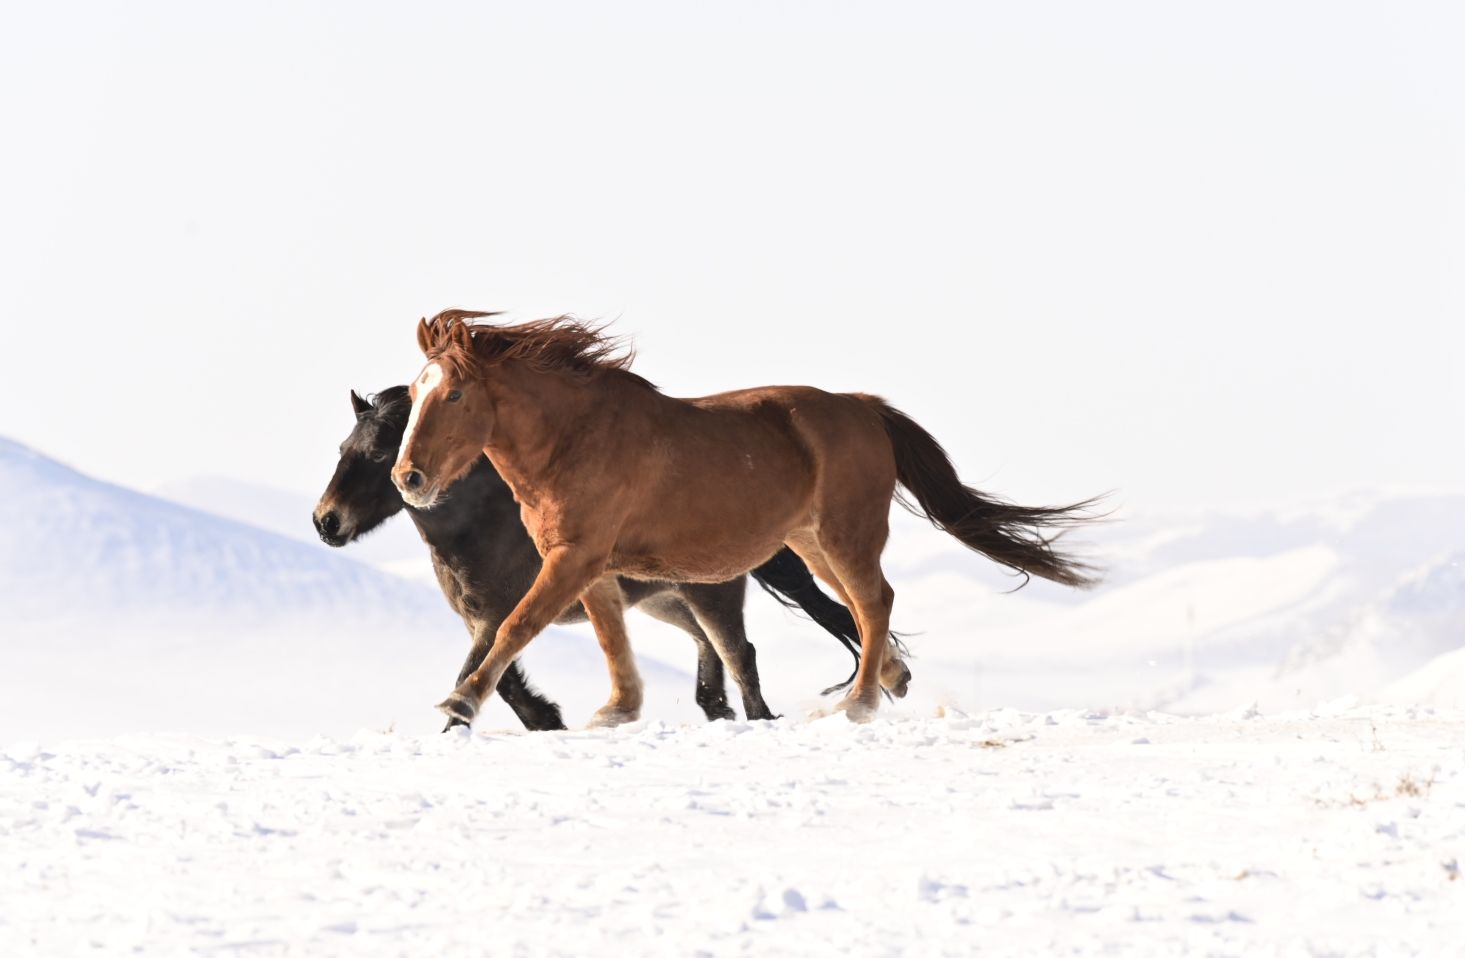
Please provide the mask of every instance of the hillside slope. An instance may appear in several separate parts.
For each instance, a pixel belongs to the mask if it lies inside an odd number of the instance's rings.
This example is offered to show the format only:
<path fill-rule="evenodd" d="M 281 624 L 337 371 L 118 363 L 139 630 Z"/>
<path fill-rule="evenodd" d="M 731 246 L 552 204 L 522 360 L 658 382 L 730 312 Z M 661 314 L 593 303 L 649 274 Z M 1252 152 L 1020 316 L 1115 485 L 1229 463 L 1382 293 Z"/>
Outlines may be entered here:
<path fill-rule="evenodd" d="M 0 674 L 0 740 L 19 736 L 149 731 L 302 734 L 394 725 L 425 732 L 441 726 L 431 706 L 450 690 L 468 644 L 462 625 L 435 588 L 398 578 L 335 552 L 97 480 L 12 441 L 0 439 L 0 599 L 6 667 Z M 552 630 L 535 643 L 526 661 L 538 684 L 565 706 L 567 720 L 580 721 L 602 701 L 607 689 L 602 656 L 588 633 Z M 647 657 L 643 670 L 664 717 L 694 717 L 691 676 Z M 488 724 L 517 725 L 506 709 L 496 705 L 483 720 Z"/>

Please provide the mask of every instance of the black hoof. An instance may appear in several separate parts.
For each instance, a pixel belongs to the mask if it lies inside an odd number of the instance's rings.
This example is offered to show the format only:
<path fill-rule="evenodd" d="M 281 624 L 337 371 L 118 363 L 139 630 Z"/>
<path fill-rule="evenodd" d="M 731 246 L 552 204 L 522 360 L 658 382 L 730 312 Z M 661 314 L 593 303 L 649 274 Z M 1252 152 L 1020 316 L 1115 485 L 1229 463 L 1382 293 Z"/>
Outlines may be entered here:
<path fill-rule="evenodd" d="M 451 716 L 442 730 L 444 734 L 456 727 L 466 727 L 470 724 L 454 716 Z"/>
<path fill-rule="evenodd" d="M 455 693 L 435 707 L 449 717 L 448 727 L 458 724 L 470 726 L 476 714 L 476 709 L 464 698 Z"/>

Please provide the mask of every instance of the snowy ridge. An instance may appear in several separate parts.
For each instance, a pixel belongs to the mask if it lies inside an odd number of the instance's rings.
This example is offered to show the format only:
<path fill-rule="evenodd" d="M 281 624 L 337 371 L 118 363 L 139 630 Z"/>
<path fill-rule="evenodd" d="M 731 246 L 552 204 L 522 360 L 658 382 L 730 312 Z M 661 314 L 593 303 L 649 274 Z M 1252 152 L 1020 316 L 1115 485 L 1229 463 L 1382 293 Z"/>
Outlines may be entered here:
<path fill-rule="evenodd" d="M 303 542 L 318 551 L 330 550 L 316 538 L 310 519 L 317 500 L 307 495 L 218 476 L 208 476 L 162 484 L 152 490 L 156 496 Z M 354 543 L 344 554 L 355 560 L 386 569 L 397 567 L 410 571 L 410 577 L 433 582 L 433 574 L 423 543 L 410 521 L 403 518 L 389 522 Z M 322 475 L 320 487 L 323 491 L 329 475 Z"/>
<path fill-rule="evenodd" d="M 237 522 L 90 478 L 17 443 L 0 438 L 0 585 L 0 598 L 13 620 L 33 624 L 91 619 L 114 622 L 119 615 L 134 621 L 190 616 L 227 617 L 248 622 L 341 616 L 366 618 L 440 615 L 442 602 L 431 591 L 402 581 L 356 561 Z"/>
<path fill-rule="evenodd" d="M 0 438 L 0 604 L 5 610 L 4 644 L 8 667 L 0 676 L 0 742 L 28 735 L 93 735 L 111 731 L 170 731 L 295 734 L 350 731 L 365 725 L 429 732 L 442 724 L 432 705 L 450 691 L 468 645 L 465 631 L 434 585 L 406 581 L 336 552 L 94 479 L 16 443 Z M 604 699 L 607 687 L 602 656 L 590 634 L 550 629 L 525 658 L 539 686 L 566 706 L 567 719 L 579 722 Z M 692 676 L 647 655 L 641 668 L 663 717 L 691 718 Z M 496 701 L 484 720 L 502 725 L 516 724 L 506 708 Z"/>

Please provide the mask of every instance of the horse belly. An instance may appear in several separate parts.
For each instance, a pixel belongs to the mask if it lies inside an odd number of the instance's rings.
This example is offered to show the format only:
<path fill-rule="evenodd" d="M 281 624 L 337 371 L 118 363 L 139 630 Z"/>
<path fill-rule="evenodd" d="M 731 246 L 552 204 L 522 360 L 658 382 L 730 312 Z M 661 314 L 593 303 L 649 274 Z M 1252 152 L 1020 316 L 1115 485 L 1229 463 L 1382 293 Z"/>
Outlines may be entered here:
<path fill-rule="evenodd" d="M 798 475 L 740 475 L 741 469 L 725 467 L 705 471 L 697 482 L 689 478 L 662 491 L 652 506 L 624 527 L 611 561 L 617 572 L 637 578 L 719 583 L 737 577 L 763 563 L 782 547 L 787 531 L 806 524 L 812 483 Z"/>
<path fill-rule="evenodd" d="M 715 584 L 737 578 L 765 562 L 782 547 L 782 539 L 746 540 L 725 545 L 719 542 L 688 542 L 660 548 L 643 548 L 634 543 L 617 547 L 611 557 L 610 570 L 624 577 L 652 581 L 689 582 Z"/>

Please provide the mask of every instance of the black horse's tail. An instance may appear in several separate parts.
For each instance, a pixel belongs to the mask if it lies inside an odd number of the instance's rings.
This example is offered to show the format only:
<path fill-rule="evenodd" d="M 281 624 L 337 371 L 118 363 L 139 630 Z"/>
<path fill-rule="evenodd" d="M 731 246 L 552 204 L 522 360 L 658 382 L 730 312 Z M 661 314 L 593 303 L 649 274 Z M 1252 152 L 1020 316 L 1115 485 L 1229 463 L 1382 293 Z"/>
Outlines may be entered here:
<path fill-rule="evenodd" d="M 848 687 L 852 683 L 860 661 L 860 639 L 856 623 L 849 609 L 823 592 L 804 563 L 791 549 L 784 547 L 770 559 L 749 573 L 766 592 L 787 608 L 802 611 L 837 639 L 855 658 L 855 670 L 846 681 L 824 690 L 825 694 Z"/>
<path fill-rule="evenodd" d="M 1100 497 L 1061 507 L 1024 507 L 990 496 L 962 484 L 945 450 L 924 428 L 877 396 L 859 396 L 880 415 L 893 446 L 899 483 L 915 500 L 914 504 L 897 490 L 900 504 L 981 554 L 1027 577 L 1035 576 L 1082 589 L 1097 584 L 1101 576 L 1096 568 L 1054 547 L 1064 531 L 1097 518 L 1093 510 L 1100 502 Z"/>

